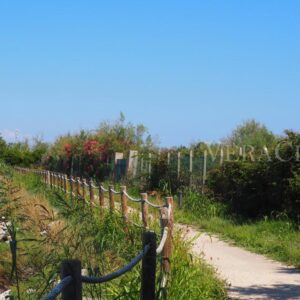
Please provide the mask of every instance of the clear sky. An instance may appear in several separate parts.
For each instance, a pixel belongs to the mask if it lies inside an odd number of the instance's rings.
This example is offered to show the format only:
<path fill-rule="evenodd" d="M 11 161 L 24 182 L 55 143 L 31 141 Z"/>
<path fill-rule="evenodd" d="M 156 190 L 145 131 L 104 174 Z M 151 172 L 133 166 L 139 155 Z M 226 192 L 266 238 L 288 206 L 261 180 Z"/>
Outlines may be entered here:
<path fill-rule="evenodd" d="M 41 133 L 49 142 L 58 135 L 70 131 L 95 128 L 102 120 L 115 120 L 122 110 L 128 121 L 144 124 L 153 135 L 158 135 L 162 146 L 185 144 L 198 140 L 215 141 L 229 134 L 234 127 L 245 119 L 254 118 L 264 123 L 277 134 L 288 128 L 300 130 L 300 0 L 293 0 L 226 0 L 186 1 L 140 0 L 74 1 L 54 0 L 48 1 L 0 0 L 0 133 L 9 140 L 17 129 L 20 136 L 34 136 Z"/>

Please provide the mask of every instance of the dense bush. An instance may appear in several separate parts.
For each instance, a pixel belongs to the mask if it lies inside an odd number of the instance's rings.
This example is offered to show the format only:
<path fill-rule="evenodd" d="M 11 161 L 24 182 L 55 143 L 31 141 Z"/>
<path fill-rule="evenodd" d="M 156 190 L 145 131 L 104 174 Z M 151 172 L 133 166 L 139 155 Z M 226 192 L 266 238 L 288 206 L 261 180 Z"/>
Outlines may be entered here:
<path fill-rule="evenodd" d="M 290 131 L 286 131 L 286 135 L 268 154 L 259 158 L 255 161 L 247 160 L 243 161 L 227 162 L 222 166 L 210 172 L 208 183 L 210 187 L 221 200 L 227 203 L 232 211 L 247 217 L 253 218 L 278 212 L 285 212 L 294 219 L 298 219 L 300 215 L 300 171 L 299 156 L 300 134 Z"/>
<path fill-rule="evenodd" d="M 46 153 L 48 146 L 47 144 L 37 139 L 34 140 L 33 145 L 29 145 L 28 141 L 12 143 L 6 143 L 0 136 L 0 160 L 4 161 L 7 164 L 11 165 L 15 165 L 27 167 L 34 165 L 40 165 L 42 160 L 43 155 Z"/>
<path fill-rule="evenodd" d="M 109 175 L 113 171 L 114 158 L 115 152 L 122 152 L 126 156 L 130 150 L 139 150 L 153 147 L 151 136 L 147 134 L 147 129 L 141 124 L 135 125 L 125 122 L 124 114 L 121 114 L 119 119 L 113 123 L 103 122 L 96 130 L 88 131 L 83 130 L 77 134 L 69 134 L 59 137 L 53 144 L 46 155 L 43 163 L 44 167 L 48 169 L 62 172 L 76 176 L 85 177 L 96 177 L 99 179 L 103 179 Z"/>

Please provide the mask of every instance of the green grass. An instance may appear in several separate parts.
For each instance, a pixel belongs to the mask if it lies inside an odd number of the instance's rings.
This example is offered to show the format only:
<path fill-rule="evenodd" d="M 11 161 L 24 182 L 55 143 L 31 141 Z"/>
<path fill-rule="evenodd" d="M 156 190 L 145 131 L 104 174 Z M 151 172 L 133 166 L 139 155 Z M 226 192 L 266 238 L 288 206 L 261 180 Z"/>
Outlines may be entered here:
<path fill-rule="evenodd" d="M 63 230 L 58 233 L 57 238 L 43 238 L 39 235 L 40 225 L 38 218 L 30 221 L 30 228 L 25 226 L 28 220 L 35 217 L 35 213 L 29 216 L 19 215 L 18 204 L 8 211 L 20 218 L 17 220 L 20 230 L 17 235 L 17 239 L 29 237 L 38 240 L 30 243 L 20 241 L 19 248 L 18 265 L 21 272 L 21 280 L 20 280 L 22 299 L 40 299 L 54 286 L 58 276 L 60 262 L 66 258 L 79 258 L 82 262 L 84 268 L 88 269 L 91 275 L 106 274 L 118 269 L 132 259 L 141 249 L 141 237 L 142 229 L 129 224 L 128 234 L 124 232 L 124 225 L 120 214 L 116 213 L 112 214 L 95 209 L 92 214 L 88 206 L 84 206 L 76 201 L 72 203 L 61 194 L 50 190 L 43 185 L 37 177 L 33 176 L 19 176 L 14 177 L 14 183 L 21 186 L 26 200 L 44 201 L 45 209 L 52 222 L 60 220 L 64 222 Z M 189 245 L 181 241 L 179 236 L 174 235 L 174 252 L 172 258 L 172 272 L 170 284 L 168 290 L 168 299 L 193 299 L 197 300 L 206 299 L 226 299 L 226 286 L 224 282 L 216 278 L 214 270 L 202 261 L 193 259 L 189 254 Z M 120 278 L 106 284 L 88 286 L 84 284 L 84 295 L 96 299 L 139 299 L 140 275 L 140 264 L 130 272 Z M 151 224 L 151 228 L 159 232 L 157 221 L 156 224 Z M 160 272 L 158 263 L 157 274 L 158 280 Z M 0 247 L 0 257 L 5 250 Z M 25 203 L 22 196 L 19 203 Z M 28 294 L 29 289 L 33 290 L 33 294 Z M 14 291 L 15 282 L 11 282 Z M 36 207 L 35 201 L 32 207 Z"/>
<path fill-rule="evenodd" d="M 252 221 L 246 221 L 231 215 L 226 212 L 226 208 L 219 203 L 208 197 L 200 194 L 190 193 L 184 198 L 184 206 L 182 210 L 176 210 L 175 218 L 178 222 L 195 225 L 204 231 L 217 234 L 223 239 L 257 253 L 263 254 L 275 260 L 281 261 L 293 266 L 300 267 L 300 236 L 299 227 L 289 219 L 283 215 L 271 218 L 266 217 L 260 220 Z"/>

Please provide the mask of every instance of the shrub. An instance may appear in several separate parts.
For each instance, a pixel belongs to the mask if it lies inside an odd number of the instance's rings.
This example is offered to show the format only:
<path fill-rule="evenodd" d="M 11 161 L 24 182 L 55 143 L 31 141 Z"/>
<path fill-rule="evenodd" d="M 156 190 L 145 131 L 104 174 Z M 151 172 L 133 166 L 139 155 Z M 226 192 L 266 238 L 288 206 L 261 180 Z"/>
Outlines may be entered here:
<path fill-rule="evenodd" d="M 208 182 L 209 186 L 219 198 L 223 202 L 227 203 L 232 211 L 243 216 L 253 218 L 259 217 L 263 215 L 269 215 L 273 212 L 285 212 L 296 221 L 300 214 L 300 170 L 298 153 L 300 142 L 300 134 L 286 130 L 286 137 L 282 138 L 279 144 L 271 150 L 269 157 L 265 157 L 257 161 L 245 161 L 227 162 L 222 166 L 210 172 Z"/>

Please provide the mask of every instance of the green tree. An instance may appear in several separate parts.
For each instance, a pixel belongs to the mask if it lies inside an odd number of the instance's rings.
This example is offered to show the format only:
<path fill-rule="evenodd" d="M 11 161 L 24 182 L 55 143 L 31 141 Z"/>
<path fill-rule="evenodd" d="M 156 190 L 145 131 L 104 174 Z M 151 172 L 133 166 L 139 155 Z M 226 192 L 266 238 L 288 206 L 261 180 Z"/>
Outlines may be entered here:
<path fill-rule="evenodd" d="M 253 119 L 246 121 L 241 125 L 234 129 L 230 136 L 226 138 L 223 142 L 232 146 L 239 146 L 250 145 L 257 149 L 261 149 L 265 146 L 270 147 L 276 142 L 276 136 L 264 125 L 258 122 Z"/>

